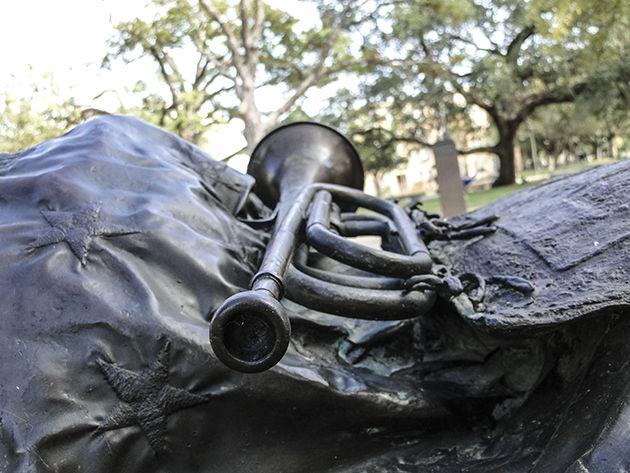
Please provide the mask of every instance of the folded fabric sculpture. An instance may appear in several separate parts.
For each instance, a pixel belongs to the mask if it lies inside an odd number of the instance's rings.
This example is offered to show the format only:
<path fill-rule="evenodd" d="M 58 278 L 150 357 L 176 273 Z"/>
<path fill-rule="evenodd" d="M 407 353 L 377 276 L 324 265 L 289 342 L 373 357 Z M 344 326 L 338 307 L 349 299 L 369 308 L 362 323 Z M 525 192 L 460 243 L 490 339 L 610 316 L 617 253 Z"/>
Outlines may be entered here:
<path fill-rule="evenodd" d="M 217 360 L 208 341 L 209 316 L 232 294 L 247 289 L 268 243 L 269 234 L 237 216 L 250 200 L 253 179 L 216 162 L 191 144 L 131 117 L 101 116 L 79 126 L 67 134 L 0 160 L 0 471 L 13 472 L 344 472 L 609 472 L 630 470 L 630 375 L 629 278 L 630 268 L 630 162 L 624 161 L 539 185 L 449 222 L 450 228 L 466 229 L 472 221 L 495 220 L 496 231 L 465 240 L 434 238 L 429 247 L 434 263 L 445 267 L 464 284 L 464 291 L 440 297 L 429 313 L 404 321 L 353 320 L 320 313 L 288 301 L 282 301 L 294 325 L 288 352 L 278 365 L 258 375 L 232 371 Z"/>

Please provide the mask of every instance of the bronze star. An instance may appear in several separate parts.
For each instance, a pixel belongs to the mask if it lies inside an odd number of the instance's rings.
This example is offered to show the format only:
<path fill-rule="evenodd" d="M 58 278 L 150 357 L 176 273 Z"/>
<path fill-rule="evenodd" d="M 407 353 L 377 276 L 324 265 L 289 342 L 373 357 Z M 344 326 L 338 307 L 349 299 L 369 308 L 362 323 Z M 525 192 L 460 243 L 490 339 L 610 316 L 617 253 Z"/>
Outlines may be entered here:
<path fill-rule="evenodd" d="M 166 421 L 168 416 L 173 413 L 208 401 L 208 398 L 175 387 L 168 384 L 170 342 L 166 341 L 155 361 L 147 368 L 139 372 L 134 372 L 120 367 L 110 362 L 100 359 L 96 361 L 104 374 L 106 379 L 121 401 L 99 427 L 97 431 L 102 432 L 132 426 L 138 424 L 146 436 L 150 445 L 157 454 L 163 453 L 166 449 Z"/>
<path fill-rule="evenodd" d="M 82 265 L 86 264 L 88 254 L 94 238 L 100 236 L 117 236 L 138 233 L 138 231 L 119 225 L 108 223 L 100 219 L 100 207 L 94 205 L 87 208 L 74 212 L 50 210 L 42 210 L 41 212 L 44 218 L 52 228 L 42 234 L 31 244 L 32 249 L 42 247 L 65 241 L 73 253 L 80 261 Z"/>

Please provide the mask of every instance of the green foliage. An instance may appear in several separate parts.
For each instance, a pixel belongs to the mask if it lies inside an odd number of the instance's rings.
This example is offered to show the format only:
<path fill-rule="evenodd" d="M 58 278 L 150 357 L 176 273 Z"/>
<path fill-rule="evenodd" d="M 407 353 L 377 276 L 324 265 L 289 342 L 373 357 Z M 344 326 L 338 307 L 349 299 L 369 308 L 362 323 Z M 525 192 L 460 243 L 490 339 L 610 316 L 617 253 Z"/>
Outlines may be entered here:
<path fill-rule="evenodd" d="M 365 47 L 370 51 L 373 68 L 360 78 L 358 98 L 348 106 L 359 120 L 372 126 L 384 115 L 391 118 L 383 125 L 390 133 L 380 132 L 381 145 L 395 135 L 408 145 L 436 141 L 436 130 L 447 127 L 462 151 L 468 151 L 472 142 L 477 150 L 495 152 L 501 159 L 504 184 L 514 181 L 513 145 L 518 128 L 531 114 L 545 106 L 572 102 L 581 97 L 592 97 L 580 106 L 581 114 L 604 116 L 627 114 L 627 102 L 622 106 L 612 105 L 610 100 L 597 100 L 593 98 L 615 88 L 622 89 L 628 82 L 629 10 L 622 0 L 598 2 L 590 0 L 533 0 L 529 2 L 514 2 L 505 0 L 477 1 L 424 0 L 384 4 Z M 487 114 L 489 127 L 470 116 L 481 108 Z M 598 107 L 604 107 L 609 112 L 597 111 Z"/>
<path fill-rule="evenodd" d="M 319 18 L 313 18 L 313 24 L 299 25 L 298 19 L 283 10 L 273 8 L 263 1 L 171 0 L 152 0 L 149 4 L 156 12 L 150 21 L 138 19 L 116 25 L 118 33 L 110 42 L 111 53 L 104 60 L 105 68 L 118 58 L 128 62 L 148 57 L 154 61 L 160 78 L 168 90 L 168 97 L 158 91 L 139 88 L 142 99 L 142 115 L 149 120 L 174 131 L 194 142 L 198 142 L 208 126 L 214 123 L 224 123 L 236 117 L 245 120 L 245 136 L 249 142 L 257 138 L 293 109 L 309 87 L 324 85 L 335 80 L 338 71 L 351 69 L 358 61 L 349 51 L 348 29 L 355 16 L 352 9 L 344 7 L 344 2 L 323 1 L 311 2 L 318 6 Z M 285 91 L 286 102 L 270 112 L 260 110 L 257 100 L 269 87 Z"/>
<path fill-rule="evenodd" d="M 503 167 L 513 166 L 512 146 L 519 137 L 519 127 L 525 122 L 520 138 L 533 134 L 545 153 L 550 155 L 614 139 L 630 141 L 630 35 L 630 11 L 625 0 L 533 0 L 518 2 L 503 0 L 420 0 L 412 2 L 367 2 L 352 0 L 309 0 L 303 7 L 316 6 L 317 16 L 305 22 L 260 0 L 150 0 L 147 5 L 148 17 L 118 24 L 102 66 L 113 67 L 133 61 L 149 59 L 155 66 L 158 82 L 146 78 L 131 84 L 141 106 L 121 109 L 175 132 L 192 142 L 200 143 L 209 126 L 242 118 L 250 148 L 264 132 L 283 120 L 309 119 L 299 102 L 309 88 L 327 85 L 343 77 L 344 86 L 318 118 L 349 133 L 360 149 L 368 172 L 378 174 L 399 166 L 413 147 L 431 145 L 446 128 L 462 152 L 478 150 L 499 154 Z M 14 151 L 59 134 L 80 121 L 81 114 L 74 101 L 61 99 L 50 78 L 34 88 L 34 97 L 12 97 L 8 92 L 0 95 L 0 151 Z M 270 110 L 261 108 L 261 98 L 270 91 L 281 92 L 282 102 Z"/>
<path fill-rule="evenodd" d="M 0 95 L 0 152 L 15 152 L 64 133 L 82 120 L 81 112 L 72 99 L 62 100 L 51 76 L 47 76 L 40 84 L 33 84 L 32 88 L 33 94 L 29 97 L 16 97 L 6 92 Z"/>

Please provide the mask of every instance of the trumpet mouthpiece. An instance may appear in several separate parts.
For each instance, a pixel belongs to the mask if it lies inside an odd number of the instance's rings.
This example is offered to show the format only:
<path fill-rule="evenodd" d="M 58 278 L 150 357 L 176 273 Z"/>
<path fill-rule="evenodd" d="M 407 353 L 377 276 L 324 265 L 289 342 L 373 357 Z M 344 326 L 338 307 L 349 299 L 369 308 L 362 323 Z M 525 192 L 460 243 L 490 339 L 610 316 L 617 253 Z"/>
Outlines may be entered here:
<path fill-rule="evenodd" d="M 248 373 L 254 373 L 267 370 L 279 362 L 287 350 L 290 338 L 290 323 L 285 310 L 279 301 L 274 298 L 265 290 L 251 290 L 236 294 L 227 299 L 215 312 L 211 321 L 209 337 L 214 353 L 226 366 L 237 371 Z"/>

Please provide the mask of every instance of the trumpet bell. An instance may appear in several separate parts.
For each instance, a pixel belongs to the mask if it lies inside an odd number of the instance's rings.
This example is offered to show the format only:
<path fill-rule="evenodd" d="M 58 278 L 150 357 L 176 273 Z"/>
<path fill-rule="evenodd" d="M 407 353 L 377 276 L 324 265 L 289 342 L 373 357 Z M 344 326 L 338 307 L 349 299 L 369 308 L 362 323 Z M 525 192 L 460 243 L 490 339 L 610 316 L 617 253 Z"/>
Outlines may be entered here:
<path fill-rule="evenodd" d="M 265 204 L 275 209 L 274 225 L 262 262 L 250 285 L 250 290 L 231 296 L 212 315 L 209 337 L 216 356 L 227 366 L 239 371 L 251 373 L 269 369 L 281 359 L 290 344 L 290 321 L 280 300 L 286 297 L 311 309 L 348 317 L 381 320 L 395 320 L 419 316 L 427 312 L 435 302 L 434 290 L 407 291 L 403 285 L 408 278 L 431 272 L 432 259 L 415 226 L 403 209 L 395 203 L 362 193 L 364 173 L 358 152 L 349 140 L 339 132 L 325 125 L 309 122 L 296 122 L 276 128 L 256 146 L 247 172 L 256 179 L 255 191 Z M 363 276 L 320 270 L 308 266 L 309 248 L 355 270 L 363 271 Z M 366 234 L 378 234 L 392 245 L 387 249 L 370 248 L 346 238 Z M 369 215 L 352 214 L 359 207 L 374 212 Z"/>
<path fill-rule="evenodd" d="M 274 208 L 279 201 L 281 194 L 294 196 L 294 191 L 299 191 L 307 184 L 318 182 L 341 185 L 362 190 L 364 185 L 364 172 L 360 157 L 354 145 L 344 136 L 333 128 L 319 123 L 302 121 L 286 124 L 274 129 L 259 142 L 252 154 L 247 172 L 256 179 L 254 191 L 268 207 Z"/>

